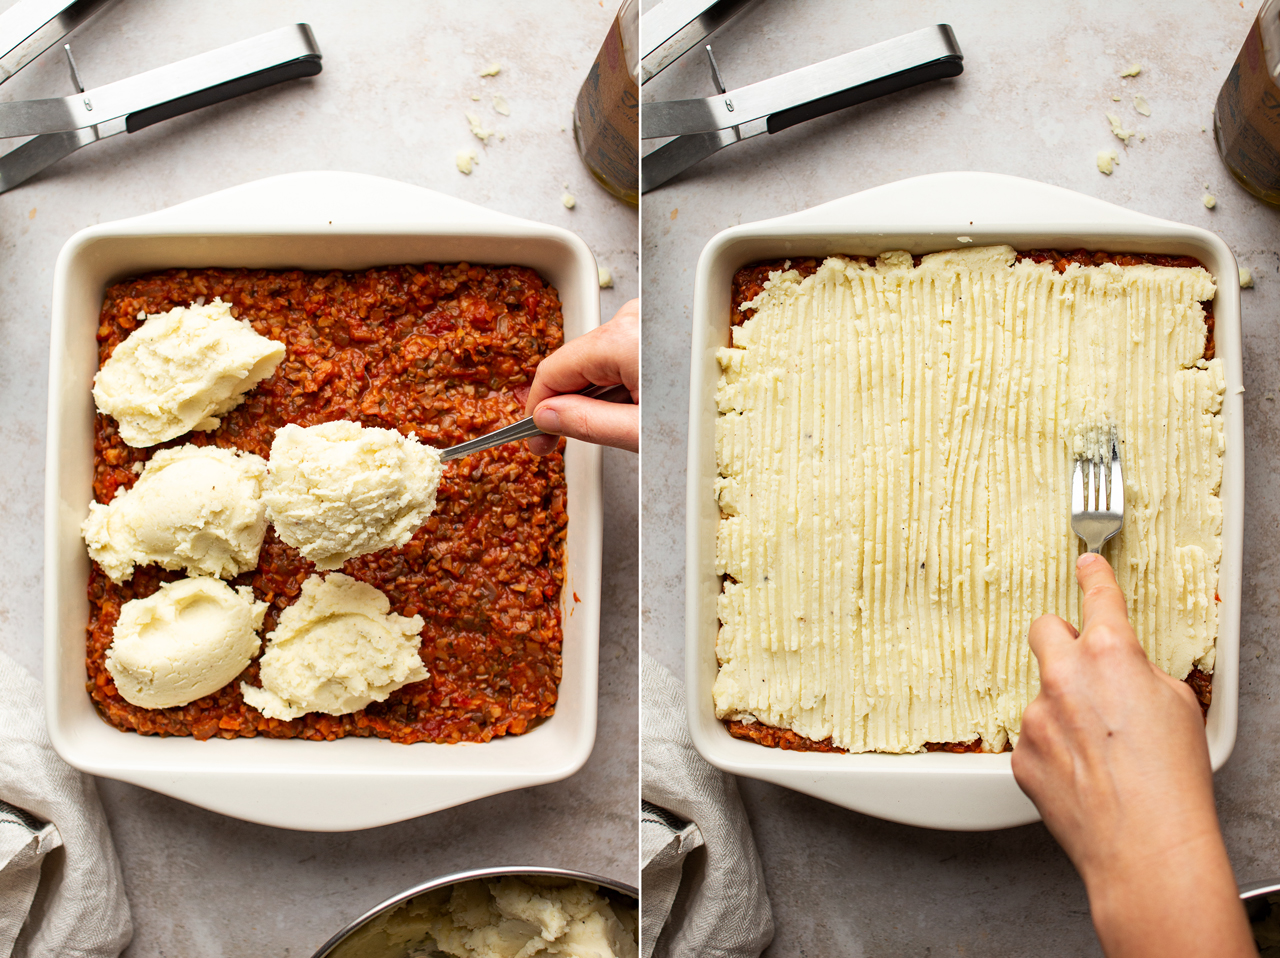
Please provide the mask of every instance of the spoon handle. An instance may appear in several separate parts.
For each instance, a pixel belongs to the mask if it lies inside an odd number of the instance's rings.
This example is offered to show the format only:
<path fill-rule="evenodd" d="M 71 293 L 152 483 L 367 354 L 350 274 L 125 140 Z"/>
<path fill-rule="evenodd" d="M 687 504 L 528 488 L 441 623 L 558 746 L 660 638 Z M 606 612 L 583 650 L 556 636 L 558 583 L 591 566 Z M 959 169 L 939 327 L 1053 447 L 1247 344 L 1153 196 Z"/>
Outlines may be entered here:
<path fill-rule="evenodd" d="M 481 437 L 457 445 L 442 451 L 441 461 L 445 462 L 502 444 L 521 440 L 544 434 L 535 424 L 532 417 L 527 417 Z M 593 386 L 577 395 L 613 402 L 631 402 L 630 392 L 623 384 L 602 386 Z"/>

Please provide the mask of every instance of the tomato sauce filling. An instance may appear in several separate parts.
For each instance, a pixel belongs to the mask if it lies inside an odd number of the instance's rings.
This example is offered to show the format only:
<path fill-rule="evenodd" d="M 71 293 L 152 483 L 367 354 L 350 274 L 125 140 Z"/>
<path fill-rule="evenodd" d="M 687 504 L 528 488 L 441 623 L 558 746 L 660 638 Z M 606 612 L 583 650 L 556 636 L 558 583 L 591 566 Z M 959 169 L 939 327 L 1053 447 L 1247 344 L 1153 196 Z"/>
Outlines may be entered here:
<path fill-rule="evenodd" d="M 224 269 L 168 270 L 126 279 L 106 290 L 98 332 L 100 366 L 139 323 L 138 316 L 219 297 L 260 334 L 285 344 L 287 357 L 211 432 L 193 432 L 150 449 L 132 449 L 118 436 L 113 418 L 97 414 L 94 438 L 94 498 L 104 504 L 137 480 L 133 468 L 159 449 L 188 443 L 241 449 L 268 458 L 274 432 L 288 422 L 304 426 L 343 419 L 400 431 L 441 449 L 472 439 L 523 417 L 523 399 L 539 362 L 564 341 L 559 295 L 531 268 L 460 263 L 392 266 L 358 272 Z M 290 722 L 268 718 L 244 703 L 240 683 L 259 684 L 257 659 L 223 689 L 182 707 L 152 710 L 131 705 L 119 695 L 104 661 L 123 602 L 151 594 L 186 573 L 145 566 L 119 586 L 91 564 L 86 658 L 89 694 L 105 720 L 117 728 L 150 734 L 229 738 L 258 736 L 328 740 L 350 735 L 380 737 L 403 743 L 481 741 L 526 731 L 554 712 L 561 675 L 563 558 L 567 523 L 563 445 L 552 455 L 537 458 L 521 443 L 508 444 L 446 463 L 434 513 L 404 546 L 350 559 L 340 571 L 381 589 L 396 614 L 424 617 L 420 655 L 431 676 L 355 713 L 338 716 L 312 712 Z M 316 568 L 268 529 L 257 568 L 232 580 L 268 603 L 263 640 Z"/>
<path fill-rule="evenodd" d="M 1160 254 L 1126 254 L 1080 249 L 1068 251 L 1043 249 L 1017 252 L 1019 261 L 1049 262 L 1058 273 L 1066 272 L 1068 265 L 1095 266 L 1110 262 L 1120 266 L 1149 265 L 1187 268 L 1204 267 L 1195 257 Z M 813 274 L 821 264 L 821 258 L 804 257 L 756 262 L 743 267 L 734 274 L 731 289 L 731 325 L 737 326 L 754 316 L 755 310 L 740 308 L 755 299 L 763 290 L 770 273 L 785 269 L 794 269 L 803 277 Z M 809 739 L 791 730 L 775 728 L 761 723 L 726 719 L 722 722 L 732 737 L 755 742 L 763 746 L 788 750 L 845 754 L 847 750 L 835 745 L 830 737 L 821 741 Z M 1194 668 L 1184 680 L 1195 693 L 1205 721 L 1212 697 L 1212 674 Z M 944 751 L 956 753 L 982 752 L 982 738 L 970 742 L 926 743 L 926 751 Z M 1202 301 L 1207 329 L 1204 359 L 1213 359 L 1215 352 L 1213 303 Z M 914 255 L 914 265 L 919 266 L 922 258 Z M 1004 751 L 1012 751 L 1012 744 L 1006 743 Z"/>

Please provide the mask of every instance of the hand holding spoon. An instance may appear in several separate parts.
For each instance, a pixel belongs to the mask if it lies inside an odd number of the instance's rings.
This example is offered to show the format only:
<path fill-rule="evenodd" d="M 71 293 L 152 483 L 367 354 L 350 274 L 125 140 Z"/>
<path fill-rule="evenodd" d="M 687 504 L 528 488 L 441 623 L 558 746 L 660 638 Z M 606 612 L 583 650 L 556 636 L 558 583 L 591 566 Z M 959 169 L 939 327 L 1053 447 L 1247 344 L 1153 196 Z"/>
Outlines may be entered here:
<path fill-rule="evenodd" d="M 523 440 L 537 435 L 547 435 L 535 425 L 531 416 L 496 430 L 484 436 L 441 450 L 441 461 L 445 462 L 506 443 Z M 604 386 L 597 386 L 581 391 L 578 395 L 610 402 L 632 403 L 631 392 L 622 383 Z"/>

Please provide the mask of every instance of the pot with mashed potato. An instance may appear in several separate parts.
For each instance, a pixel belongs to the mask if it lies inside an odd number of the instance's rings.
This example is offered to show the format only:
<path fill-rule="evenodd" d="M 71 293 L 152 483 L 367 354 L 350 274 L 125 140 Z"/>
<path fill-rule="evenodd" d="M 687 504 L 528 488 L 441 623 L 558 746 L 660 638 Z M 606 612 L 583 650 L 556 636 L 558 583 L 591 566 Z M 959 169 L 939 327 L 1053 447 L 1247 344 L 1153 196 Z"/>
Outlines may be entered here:
<path fill-rule="evenodd" d="M 574 958 L 638 958 L 638 892 L 635 887 L 579 872 L 532 867 L 484 869 L 451 875 L 410 888 L 360 916 L 322 946 L 312 958 L 510 958 L 535 955 Z"/>

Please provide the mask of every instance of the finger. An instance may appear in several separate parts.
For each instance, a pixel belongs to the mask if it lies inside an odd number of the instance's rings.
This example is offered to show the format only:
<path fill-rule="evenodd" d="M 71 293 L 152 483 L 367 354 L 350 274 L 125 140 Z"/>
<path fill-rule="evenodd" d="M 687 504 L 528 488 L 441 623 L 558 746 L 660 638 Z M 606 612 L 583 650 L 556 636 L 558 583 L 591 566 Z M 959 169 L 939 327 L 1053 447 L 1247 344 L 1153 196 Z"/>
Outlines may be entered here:
<path fill-rule="evenodd" d="M 1038 768 L 1034 760 L 1034 756 L 1030 754 L 1032 747 L 1024 735 L 1020 738 L 1011 755 L 1011 767 L 1015 782 L 1028 797 L 1038 789 L 1039 781 Z"/>
<path fill-rule="evenodd" d="M 1021 733 L 1011 755 L 1011 763 L 1015 781 L 1021 790 L 1034 800 L 1044 776 L 1045 757 L 1043 743 L 1038 741 L 1049 726 L 1043 721 L 1037 726 L 1035 722 L 1037 707 L 1034 700 L 1024 712 Z M 1032 718 L 1030 723 L 1026 720 Z"/>
<path fill-rule="evenodd" d="M 556 450 L 560 437 L 555 435 L 537 435 L 526 440 L 526 445 L 533 454 L 539 456 L 545 456 L 550 454 Z"/>
<path fill-rule="evenodd" d="M 1024 711 L 1019 737 L 1011 756 L 1011 764 L 1016 784 L 1037 806 L 1043 813 L 1042 803 L 1046 797 L 1046 782 L 1055 778 L 1055 766 L 1060 767 L 1065 759 L 1069 763 L 1069 753 L 1064 744 L 1060 726 L 1053 718 L 1054 709 L 1048 705 L 1042 692 Z"/>
<path fill-rule="evenodd" d="M 1069 623 L 1055 615 L 1045 614 L 1033 621 L 1028 633 L 1028 642 L 1039 663 L 1042 673 L 1072 647 L 1078 637 L 1076 629 Z"/>
<path fill-rule="evenodd" d="M 535 424 L 544 432 L 570 437 L 597 444 L 617 447 L 635 452 L 639 450 L 639 406 L 613 403 L 572 395 L 559 395 L 546 400 L 535 409 L 533 416 Z"/>
<path fill-rule="evenodd" d="M 610 322 L 570 341 L 540 362 L 526 401 L 526 414 L 530 414 L 542 402 L 553 395 L 579 392 L 593 385 L 623 384 L 630 390 L 634 401 L 639 401 L 639 335 L 638 306 L 632 300 Z"/>
<path fill-rule="evenodd" d="M 1077 579 L 1083 593 L 1082 608 L 1082 629 L 1088 629 L 1092 622 L 1116 628 L 1128 628 L 1128 618 L 1126 604 L 1111 567 L 1102 556 L 1094 553 L 1084 553 L 1077 561 Z"/>
<path fill-rule="evenodd" d="M 1194 690 L 1186 682 L 1174 678 L 1152 663 L 1148 661 L 1148 665 L 1156 679 L 1172 689 L 1179 696 L 1195 707 L 1199 711 L 1199 700 Z"/>

